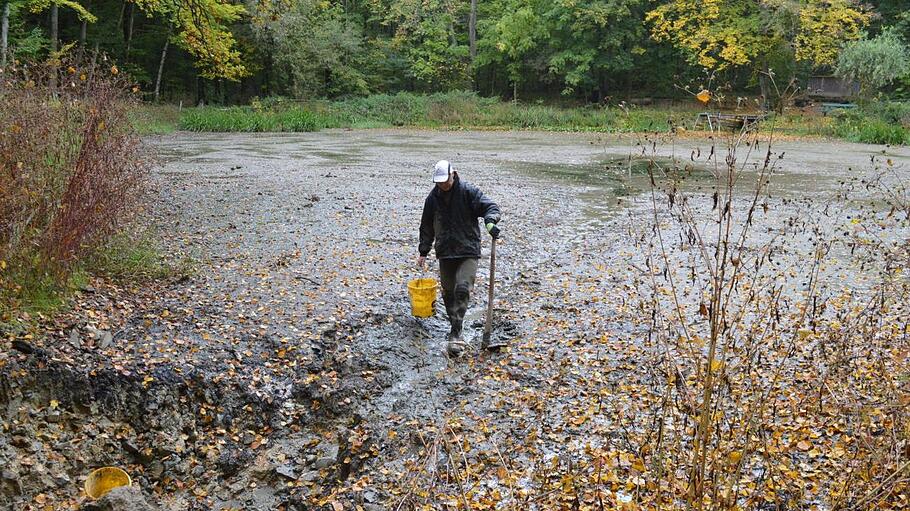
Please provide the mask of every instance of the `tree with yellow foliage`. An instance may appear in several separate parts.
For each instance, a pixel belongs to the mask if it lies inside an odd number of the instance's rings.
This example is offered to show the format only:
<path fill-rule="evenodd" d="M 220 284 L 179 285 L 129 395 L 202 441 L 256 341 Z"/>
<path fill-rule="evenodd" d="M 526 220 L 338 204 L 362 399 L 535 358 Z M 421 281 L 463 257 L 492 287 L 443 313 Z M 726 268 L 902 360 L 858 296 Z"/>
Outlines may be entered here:
<path fill-rule="evenodd" d="M 871 16 L 857 0 L 703 0 L 699 2 L 688 0 L 669 0 L 648 13 L 646 18 L 652 25 L 652 37 L 659 41 L 667 41 L 687 53 L 691 63 L 713 70 L 722 70 L 735 67 L 749 67 L 758 73 L 768 74 L 773 61 L 805 62 L 815 66 L 828 66 L 835 63 L 840 50 L 846 42 L 859 39 Z M 762 83 L 764 96 L 768 97 L 767 83 Z"/>
<path fill-rule="evenodd" d="M 235 81 L 249 75 L 248 71 L 244 65 L 233 35 L 227 25 L 241 18 L 246 12 L 242 5 L 232 4 L 225 0 L 133 0 L 141 9 L 152 16 L 162 16 L 175 30 L 174 42 L 194 57 L 196 66 L 200 71 L 201 76 L 211 79 L 225 79 Z"/>

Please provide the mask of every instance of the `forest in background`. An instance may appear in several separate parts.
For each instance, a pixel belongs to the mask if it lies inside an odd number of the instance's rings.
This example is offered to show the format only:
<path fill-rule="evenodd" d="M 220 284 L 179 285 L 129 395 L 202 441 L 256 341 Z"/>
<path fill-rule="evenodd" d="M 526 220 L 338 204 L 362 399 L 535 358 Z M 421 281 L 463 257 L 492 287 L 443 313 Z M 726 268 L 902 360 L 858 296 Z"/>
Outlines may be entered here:
<path fill-rule="evenodd" d="M 679 97 L 685 87 L 705 87 L 710 80 L 738 93 L 774 95 L 768 76 L 782 89 L 793 80 L 802 85 L 810 74 L 831 74 L 844 67 L 844 55 L 855 45 L 866 62 L 855 62 L 840 74 L 868 76 L 885 72 L 865 91 L 903 97 L 910 88 L 906 59 L 910 25 L 910 8 L 901 0 L 711 0 L 700 2 L 677 0 L 270 0 L 231 2 L 214 0 L 8 0 L 3 7 L 7 35 L 4 56 L 29 62 L 105 56 L 140 85 L 143 99 L 196 104 L 246 104 L 253 98 L 336 99 L 402 92 L 426 93 L 471 90 L 481 95 L 510 99 L 578 102 L 606 102 L 645 97 Z"/>

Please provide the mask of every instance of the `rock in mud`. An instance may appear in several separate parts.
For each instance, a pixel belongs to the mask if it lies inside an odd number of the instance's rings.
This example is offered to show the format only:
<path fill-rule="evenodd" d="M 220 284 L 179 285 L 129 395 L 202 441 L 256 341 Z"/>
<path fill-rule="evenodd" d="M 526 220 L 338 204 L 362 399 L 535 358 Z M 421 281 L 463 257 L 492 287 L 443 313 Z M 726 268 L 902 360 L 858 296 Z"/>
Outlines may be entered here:
<path fill-rule="evenodd" d="M 149 476 L 155 480 L 160 480 L 164 473 L 165 468 L 162 462 L 158 460 L 153 460 L 150 464 L 147 469 Z"/>
<path fill-rule="evenodd" d="M 238 473 L 241 469 L 252 461 L 252 454 L 247 450 L 236 448 L 227 448 L 219 456 L 217 463 L 219 469 L 224 477 L 230 477 Z"/>
<path fill-rule="evenodd" d="M 82 509 L 96 511 L 157 511 L 157 509 L 148 503 L 145 499 L 140 489 L 135 486 L 116 487 L 95 503 Z"/>
<path fill-rule="evenodd" d="M 319 446 L 317 455 L 314 466 L 317 470 L 326 469 L 331 467 L 337 464 L 340 448 L 337 444 L 326 442 Z"/>
<path fill-rule="evenodd" d="M 99 348 L 104 349 L 110 347 L 113 341 L 113 335 L 108 331 L 104 331 L 101 336 L 99 343 Z"/>
<path fill-rule="evenodd" d="M 315 481 L 319 479 L 319 475 L 318 471 L 313 470 L 311 471 L 304 472 L 299 476 L 298 480 L 307 483 Z"/>
<path fill-rule="evenodd" d="M 325 469 L 334 466 L 336 463 L 337 459 L 332 457 L 321 457 L 316 460 L 315 465 L 314 465 L 316 469 Z"/>
<path fill-rule="evenodd" d="M 3 470 L 0 476 L 0 493 L 7 495 L 22 495 L 22 487 L 21 482 L 17 474 L 8 470 Z"/>
<path fill-rule="evenodd" d="M 275 471 L 278 475 L 282 476 L 290 480 L 296 480 L 297 476 L 295 472 L 293 467 L 289 465 L 281 465 L 276 468 Z"/>
<path fill-rule="evenodd" d="M 261 480 L 269 480 L 277 467 L 267 460 L 260 457 L 252 467 L 250 467 L 250 475 L 254 478 Z"/>
<path fill-rule="evenodd" d="M 76 348 L 81 347 L 82 341 L 78 331 L 75 327 L 70 332 L 68 339 L 69 344 Z"/>

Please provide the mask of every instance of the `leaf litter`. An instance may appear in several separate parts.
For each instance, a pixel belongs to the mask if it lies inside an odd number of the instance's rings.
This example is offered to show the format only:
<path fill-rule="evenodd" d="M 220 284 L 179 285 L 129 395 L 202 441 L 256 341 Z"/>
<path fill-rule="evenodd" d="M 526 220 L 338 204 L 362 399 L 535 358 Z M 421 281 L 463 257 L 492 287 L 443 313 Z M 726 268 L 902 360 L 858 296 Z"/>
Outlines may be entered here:
<path fill-rule="evenodd" d="M 673 246 L 672 256 L 662 262 L 655 252 L 650 200 L 644 194 L 623 198 L 621 206 L 593 218 L 589 210 L 598 189 L 508 170 L 507 158 L 527 155 L 527 141 L 508 134 L 494 162 L 470 133 L 459 141 L 440 134 L 365 133 L 260 139 L 275 154 L 284 150 L 413 138 L 425 144 L 455 143 L 472 177 L 507 210 L 496 314 L 511 339 L 508 348 L 454 362 L 442 356 L 443 316 L 421 321 L 410 318 L 403 289 L 412 269 L 418 210 L 425 190 L 422 146 L 366 155 L 402 169 L 399 176 L 376 173 L 366 163 L 336 168 L 317 161 L 265 161 L 231 148 L 235 141 L 198 136 L 177 144 L 204 159 L 170 161 L 164 168 L 155 219 L 175 257 L 194 256 L 199 269 L 185 278 L 130 284 L 93 280 L 93 291 L 78 294 L 72 312 L 45 321 L 43 334 L 22 339 L 36 350 L 1 354 L 3 488 L 0 498 L 18 509 L 79 509 L 81 478 L 97 465 L 120 464 L 132 474 L 149 499 L 165 509 L 676 509 L 690 499 L 691 453 L 705 370 L 718 374 L 720 398 L 711 414 L 715 439 L 708 447 L 706 508 L 904 508 L 907 482 L 907 259 L 900 259 L 901 240 L 907 240 L 907 215 L 893 214 L 877 200 L 874 178 L 901 165 L 871 165 L 871 174 L 838 167 L 816 190 L 806 190 L 806 176 L 787 168 L 780 179 L 791 188 L 769 193 L 746 258 L 772 245 L 766 274 L 738 290 L 758 295 L 742 312 L 740 343 L 712 361 L 703 358 L 705 332 L 664 342 L 655 328 L 654 303 L 671 304 L 670 276 L 684 288 L 683 316 L 694 334 L 710 313 L 691 268 L 690 232 L 667 205 L 656 219 Z M 551 134 L 536 142 L 541 160 L 577 157 L 573 139 Z M 696 219 L 707 218 L 715 200 L 704 182 L 684 183 Z M 796 146 L 796 165 L 810 166 L 818 148 Z M 802 283 L 813 270 L 824 276 L 813 294 Z M 231 179 L 213 179 L 238 160 L 244 163 Z M 814 258 L 823 239 L 837 257 Z M 593 138 L 589 158 L 612 141 Z M 644 175 L 632 175 L 633 189 L 648 190 Z M 482 319 L 483 298 L 477 298 L 472 312 Z M 476 289 L 485 287 L 483 264 Z"/>

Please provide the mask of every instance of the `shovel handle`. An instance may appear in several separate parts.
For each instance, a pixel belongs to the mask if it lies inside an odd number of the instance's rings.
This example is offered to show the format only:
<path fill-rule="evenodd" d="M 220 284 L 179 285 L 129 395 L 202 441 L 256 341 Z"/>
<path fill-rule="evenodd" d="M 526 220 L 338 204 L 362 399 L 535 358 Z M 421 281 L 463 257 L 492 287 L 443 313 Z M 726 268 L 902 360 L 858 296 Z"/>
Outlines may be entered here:
<path fill-rule="evenodd" d="M 491 247 L 489 276 L 488 299 L 487 311 L 483 339 L 483 347 L 485 348 L 489 343 L 491 334 L 494 296 L 495 270 L 496 246 L 496 238 L 492 238 Z"/>

